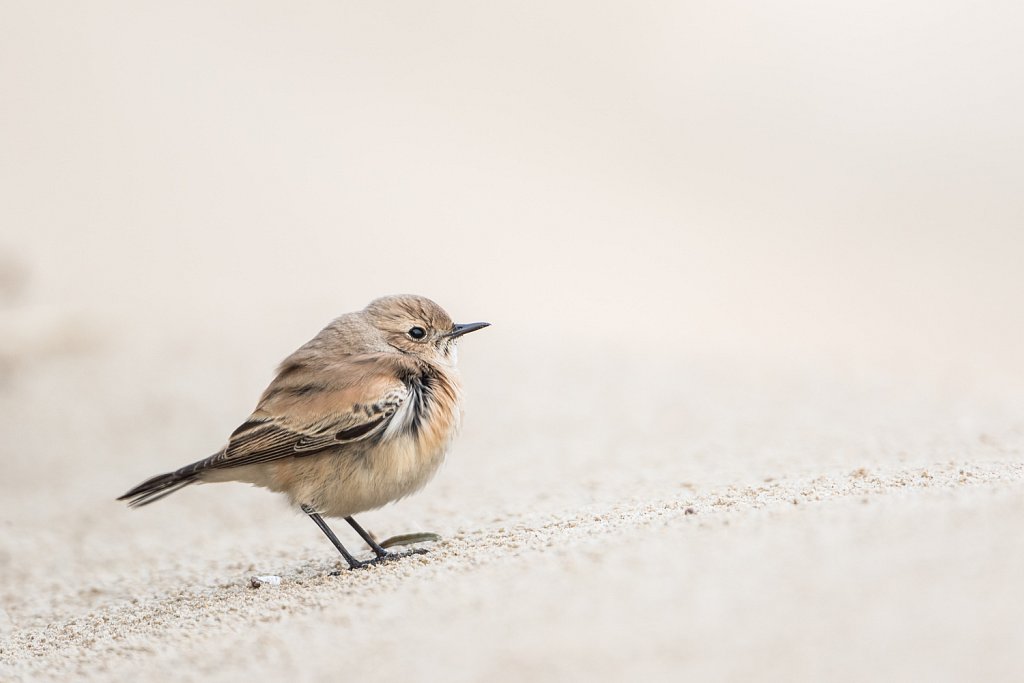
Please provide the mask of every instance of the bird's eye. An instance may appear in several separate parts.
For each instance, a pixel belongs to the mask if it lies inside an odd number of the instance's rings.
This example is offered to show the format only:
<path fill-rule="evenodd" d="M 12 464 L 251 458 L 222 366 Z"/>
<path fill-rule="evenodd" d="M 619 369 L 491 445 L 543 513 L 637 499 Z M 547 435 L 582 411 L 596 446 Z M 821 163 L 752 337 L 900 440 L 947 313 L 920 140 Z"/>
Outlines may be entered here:
<path fill-rule="evenodd" d="M 409 336 L 414 339 L 419 340 L 425 337 L 426 331 L 422 328 L 418 326 L 413 326 L 408 332 Z"/>

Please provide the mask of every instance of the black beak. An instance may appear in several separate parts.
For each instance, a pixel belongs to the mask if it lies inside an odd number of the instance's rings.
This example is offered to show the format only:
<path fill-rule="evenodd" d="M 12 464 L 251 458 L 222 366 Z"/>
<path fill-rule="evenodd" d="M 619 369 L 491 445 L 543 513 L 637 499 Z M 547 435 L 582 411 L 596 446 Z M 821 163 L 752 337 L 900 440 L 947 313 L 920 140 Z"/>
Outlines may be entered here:
<path fill-rule="evenodd" d="M 460 324 L 455 324 L 451 332 L 446 335 L 450 338 L 456 338 L 469 333 L 489 326 L 491 323 L 481 322 L 474 322 L 476 323 Z"/>

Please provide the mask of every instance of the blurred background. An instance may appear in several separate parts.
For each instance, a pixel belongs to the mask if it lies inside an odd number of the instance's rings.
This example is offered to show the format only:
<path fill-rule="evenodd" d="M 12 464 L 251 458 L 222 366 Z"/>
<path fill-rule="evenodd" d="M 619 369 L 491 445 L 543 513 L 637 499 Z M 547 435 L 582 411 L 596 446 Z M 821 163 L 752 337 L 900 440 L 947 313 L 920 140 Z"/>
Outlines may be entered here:
<path fill-rule="evenodd" d="M 492 318 L 523 343 L 634 342 L 770 349 L 801 348 L 989 355 L 1019 349 L 1024 163 L 1024 53 L 1019 41 L 1024 13 L 1015 3 L 656 3 L 389 3 L 385 6 L 350 3 L 8 3 L 2 21 L 2 244 L 5 268 L 24 271 L 18 303 L 100 316 L 105 330 L 156 325 L 159 338 L 247 326 L 273 335 L 297 322 L 296 342 L 325 320 L 386 292 L 423 291 L 462 316 Z"/>
<path fill-rule="evenodd" d="M 0 30 L 0 286 L 2 297 L 1 372 L 13 395 L 7 415 L 24 434 L 4 446 L 6 458 L 34 470 L 54 454 L 34 423 L 64 424 L 75 415 L 87 426 L 150 400 L 156 413 L 197 401 L 196 380 L 203 377 L 206 406 L 152 428 L 167 430 L 211 420 L 199 443 L 173 445 L 185 460 L 215 448 L 269 379 L 272 366 L 331 319 L 385 293 L 417 292 L 438 300 L 457 319 L 490 320 L 495 327 L 465 346 L 463 361 L 490 374 L 470 384 L 513 402 L 530 393 L 561 393 L 564 404 L 599 406 L 592 389 L 550 375 L 568 361 L 640 407 L 647 385 L 621 379 L 644 372 L 670 385 L 709 368 L 837 373 L 899 385 L 919 368 L 929 381 L 1020 385 L 1024 343 L 1024 126 L 1023 10 L 1013 3 L 633 3 L 387 3 L 4 3 Z M 10 384 L 70 353 L 109 357 L 112 368 L 84 360 L 36 399 Z M 82 391 L 103 387 L 91 406 L 65 382 L 85 372 Z M 123 444 L 124 459 L 143 457 L 143 444 Z M 117 423 L 99 441 L 124 431 Z M 36 449 L 13 444 L 39 438 Z"/>
<path fill-rule="evenodd" d="M 367 517 L 390 532 L 412 525 L 448 533 L 526 511 L 537 514 L 697 487 L 877 466 L 924 465 L 972 456 L 1018 461 L 1024 441 L 1024 7 L 1012 2 L 631 2 L 627 3 L 35 2 L 0 2 L 0 415 L 0 518 L 10 531 L 0 556 L 8 575 L 30 583 L 42 562 L 56 578 L 94 562 L 127 587 L 135 558 L 173 551 L 181 564 L 223 556 L 221 542 L 259 554 L 289 548 L 304 526 L 264 493 L 228 486 L 220 499 L 201 489 L 130 516 L 110 500 L 144 477 L 208 455 L 248 413 L 277 362 L 335 317 L 386 293 L 416 292 L 438 300 L 458 321 L 489 320 L 494 327 L 464 340 L 460 357 L 469 400 L 465 436 L 437 483 L 418 498 Z M 36 624 L 47 609 L 91 609 L 107 598 L 68 597 L 50 586 L 35 593 L 14 582 L 0 592 L 15 623 Z M 74 540 L 33 526 L 41 508 L 78 519 Z M 204 514 L 214 526 L 179 524 Z M 310 531 L 309 553 L 325 551 Z"/>

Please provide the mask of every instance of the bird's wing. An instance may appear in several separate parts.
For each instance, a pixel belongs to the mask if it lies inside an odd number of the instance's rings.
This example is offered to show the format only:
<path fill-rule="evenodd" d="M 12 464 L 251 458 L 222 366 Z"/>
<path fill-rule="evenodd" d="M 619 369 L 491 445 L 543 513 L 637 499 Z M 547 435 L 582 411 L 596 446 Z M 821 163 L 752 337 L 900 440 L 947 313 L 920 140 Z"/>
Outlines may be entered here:
<path fill-rule="evenodd" d="M 207 459 L 203 468 L 227 468 L 260 463 L 287 457 L 309 455 L 333 447 L 366 439 L 383 431 L 392 417 L 409 397 L 409 388 L 393 374 L 371 374 L 358 370 L 339 368 L 333 372 L 297 373 L 298 377 L 280 375 L 268 388 L 252 416 L 233 432 L 227 445 L 221 452 Z"/>

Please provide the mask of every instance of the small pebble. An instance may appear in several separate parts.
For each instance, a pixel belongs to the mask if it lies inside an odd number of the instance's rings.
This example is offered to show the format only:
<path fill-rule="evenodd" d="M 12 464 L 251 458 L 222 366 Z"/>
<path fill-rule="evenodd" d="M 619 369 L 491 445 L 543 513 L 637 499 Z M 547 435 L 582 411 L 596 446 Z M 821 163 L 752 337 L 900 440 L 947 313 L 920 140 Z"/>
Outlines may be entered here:
<path fill-rule="evenodd" d="M 260 588 L 264 584 L 271 586 L 278 586 L 281 584 L 281 580 L 280 576 L 270 575 L 264 576 L 251 576 L 250 583 L 251 588 L 256 589 Z"/>

